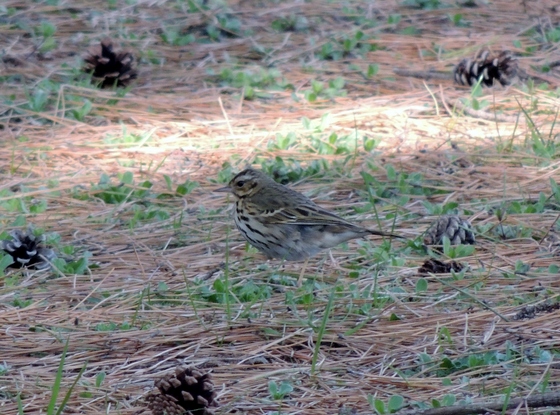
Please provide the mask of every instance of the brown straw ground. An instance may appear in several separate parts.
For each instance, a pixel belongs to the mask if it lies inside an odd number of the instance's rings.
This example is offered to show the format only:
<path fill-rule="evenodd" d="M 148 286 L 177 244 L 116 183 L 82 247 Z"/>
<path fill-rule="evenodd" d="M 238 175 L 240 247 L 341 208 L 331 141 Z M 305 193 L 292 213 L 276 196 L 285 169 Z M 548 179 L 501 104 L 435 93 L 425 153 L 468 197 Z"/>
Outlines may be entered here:
<path fill-rule="evenodd" d="M 560 10 L 554 1 L 433 2 L 448 6 L 431 10 L 406 5 L 431 2 L 230 1 L 226 2 L 141 1 L 33 2 L 6 0 L 0 8 L 0 175 L 1 232 L 31 224 L 45 232 L 51 245 L 67 263 L 88 256 L 89 267 L 84 272 L 7 270 L 0 289 L 0 413 L 46 414 L 65 342 L 69 343 L 58 404 L 85 364 L 85 372 L 73 391 L 63 413 L 132 414 L 143 410 L 143 395 L 153 387 L 154 380 L 184 363 L 212 373 L 220 405 L 216 413 L 271 414 L 371 414 L 375 398 L 387 404 L 393 395 L 404 397 L 404 409 L 431 408 L 435 401 L 480 404 L 558 391 L 559 310 L 551 307 L 560 288 L 557 272 L 560 252 L 559 195 L 552 186 L 560 181 L 558 158 L 558 66 L 543 74 L 539 69 L 558 60 L 559 42 L 548 38 L 560 30 Z M 333 249 L 334 265 L 326 253 L 311 259 L 304 272 L 303 287 L 296 286 L 303 264 L 268 261 L 242 241 L 230 219 L 224 195 L 211 192 L 246 164 L 272 166 L 279 156 L 289 168 L 319 166 L 316 173 L 296 179 L 297 189 L 350 220 L 398 233 L 417 242 L 353 241 Z M 471 90 L 445 81 L 398 77 L 393 69 L 451 71 L 454 64 L 484 48 L 513 51 L 525 71 L 545 81 L 485 90 L 475 99 L 488 105 L 473 109 Z M 466 266 L 464 274 L 417 275 L 417 268 L 430 257 L 421 247 L 422 234 L 441 213 L 437 208 L 452 203 L 476 227 L 477 243 L 473 255 L 454 259 Z M 138 78 L 125 93 L 95 89 L 79 75 L 87 49 L 110 36 L 117 50 L 129 50 L 138 60 Z M 354 36 L 359 29 L 375 50 L 327 59 L 320 51 Z M 250 100 L 248 86 L 236 85 L 223 71 L 244 72 L 256 77 L 277 69 L 272 87 L 264 82 L 251 88 L 262 95 Z M 341 76 L 346 94 L 319 95 L 313 103 L 307 99 L 315 80 L 327 85 Z M 289 382 L 293 390 L 277 400 L 270 394 L 269 382 Z M 174 45 L 162 39 L 167 30 L 202 41 Z M 300 30 L 276 30 L 273 21 L 300 19 Z M 328 141 L 330 133 L 350 137 L 347 151 Z M 279 149 L 274 143 L 291 132 L 297 137 L 293 146 Z M 185 182 L 199 185 L 182 197 L 174 189 Z M 92 109 L 82 117 L 71 116 L 86 100 Z M 37 28 L 49 23 L 57 29 L 50 38 Z M 219 40 L 209 40 L 206 29 L 210 24 L 220 35 Z M 362 171 L 376 180 L 367 193 Z M 46 105 L 30 105 L 44 92 L 48 98 Z M 125 172 L 133 173 L 133 183 L 121 184 Z M 531 315 L 524 306 L 546 305 Z M 545 410 L 522 408 L 515 413 L 539 413 Z M 110 194 L 125 195 L 114 204 L 107 200 Z M 376 147 L 364 149 L 364 141 L 374 139 Z M 237 19 L 240 28 L 223 26 Z M 368 78 L 368 64 L 377 72 Z M 316 124 L 306 128 L 302 117 Z"/>

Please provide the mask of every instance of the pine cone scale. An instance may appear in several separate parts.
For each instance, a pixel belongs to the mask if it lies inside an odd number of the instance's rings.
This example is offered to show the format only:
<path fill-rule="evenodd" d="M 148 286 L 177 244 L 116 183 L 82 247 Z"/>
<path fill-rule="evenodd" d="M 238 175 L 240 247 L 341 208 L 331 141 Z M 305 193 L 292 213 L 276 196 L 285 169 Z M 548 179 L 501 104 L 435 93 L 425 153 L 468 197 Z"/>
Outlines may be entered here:
<path fill-rule="evenodd" d="M 155 387 L 146 398 L 147 405 L 154 415 L 211 415 L 213 413 L 209 407 L 218 405 L 215 400 L 216 395 L 210 373 L 204 374 L 185 366 L 176 367 L 175 373 L 164 377 L 155 382 Z"/>
<path fill-rule="evenodd" d="M 12 257 L 13 262 L 9 267 L 15 268 L 30 267 L 37 269 L 44 269 L 50 267 L 50 262 L 56 258 L 56 253 L 51 249 L 39 246 L 45 239 L 44 235 L 39 236 L 35 236 L 31 227 L 26 232 L 18 229 L 8 232 L 12 239 L 0 241 L 0 248 Z"/>
<path fill-rule="evenodd" d="M 517 60 L 510 51 L 503 51 L 496 55 L 491 55 L 490 51 L 484 50 L 474 59 L 464 59 L 458 63 L 454 69 L 454 76 L 455 82 L 461 85 L 467 85 L 472 86 L 479 82 L 480 77 L 482 86 L 492 87 L 498 81 L 502 86 L 510 85 L 518 75 L 518 64 Z"/>
<path fill-rule="evenodd" d="M 134 58 L 131 53 L 126 52 L 114 53 L 111 39 L 104 39 L 101 43 L 99 47 L 94 50 L 84 59 L 85 63 L 84 72 L 91 73 L 93 79 L 99 82 L 101 88 L 116 86 L 121 87 L 127 86 L 132 80 L 136 79 L 138 75 L 136 70 L 132 66 L 134 62 Z"/>

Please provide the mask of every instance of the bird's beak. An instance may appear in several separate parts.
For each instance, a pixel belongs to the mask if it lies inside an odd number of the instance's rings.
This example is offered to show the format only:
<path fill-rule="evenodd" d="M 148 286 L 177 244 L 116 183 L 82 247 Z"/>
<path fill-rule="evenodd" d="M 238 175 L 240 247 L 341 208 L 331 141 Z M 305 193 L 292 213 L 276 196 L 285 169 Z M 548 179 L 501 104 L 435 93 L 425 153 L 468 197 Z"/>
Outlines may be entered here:
<path fill-rule="evenodd" d="M 226 192 L 230 193 L 231 192 L 231 188 L 228 186 L 224 186 L 226 187 L 219 188 L 214 190 L 214 192 Z"/>

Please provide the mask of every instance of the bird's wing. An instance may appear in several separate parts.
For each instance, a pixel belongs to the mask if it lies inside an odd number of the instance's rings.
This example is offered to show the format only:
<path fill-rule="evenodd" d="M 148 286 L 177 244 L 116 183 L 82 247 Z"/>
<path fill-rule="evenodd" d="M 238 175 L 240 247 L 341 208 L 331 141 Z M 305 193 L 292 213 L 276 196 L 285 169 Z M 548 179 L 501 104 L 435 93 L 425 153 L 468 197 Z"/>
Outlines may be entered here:
<path fill-rule="evenodd" d="M 268 222 L 272 224 L 286 224 L 309 225 L 339 225 L 344 226 L 355 227 L 357 226 L 320 207 L 309 200 L 304 203 L 293 205 L 286 203 L 278 203 L 274 209 L 266 209 L 261 211 L 259 215 L 266 217 Z"/>
<path fill-rule="evenodd" d="M 393 237 L 407 239 L 398 235 L 364 228 L 347 221 L 317 205 L 305 196 L 298 194 L 299 198 L 298 203 L 292 203 L 295 201 L 287 198 L 278 198 L 271 204 L 275 207 L 266 209 L 262 208 L 255 213 L 270 224 L 278 224 L 307 225 L 311 226 L 316 225 L 333 225 L 332 231 L 338 228 L 338 231 L 347 230 L 351 230 L 357 232 L 367 232 L 371 234 L 389 237 Z"/>

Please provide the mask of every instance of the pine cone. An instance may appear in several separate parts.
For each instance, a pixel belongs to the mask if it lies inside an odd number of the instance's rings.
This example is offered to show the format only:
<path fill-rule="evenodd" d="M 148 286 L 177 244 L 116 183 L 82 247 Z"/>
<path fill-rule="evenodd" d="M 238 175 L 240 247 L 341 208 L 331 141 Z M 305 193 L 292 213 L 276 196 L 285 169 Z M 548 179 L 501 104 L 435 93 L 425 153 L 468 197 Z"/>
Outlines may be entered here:
<path fill-rule="evenodd" d="M 113 52 L 113 46 L 110 39 L 104 39 L 99 46 L 84 59 L 86 64 L 82 71 L 92 73 L 93 80 L 99 81 L 101 88 L 116 86 L 121 87 L 127 86 L 132 80 L 136 79 L 138 75 L 136 70 L 132 68 L 134 57 L 129 52 L 123 52 L 117 53 Z"/>
<path fill-rule="evenodd" d="M 475 244 L 475 237 L 471 225 L 468 221 L 464 220 L 457 216 L 446 215 L 438 218 L 425 233 L 424 240 L 424 245 L 442 245 L 444 236 L 448 237 L 452 245 L 467 244 Z"/>
<path fill-rule="evenodd" d="M 445 273 L 449 273 L 452 271 L 456 272 L 460 272 L 465 266 L 455 261 L 446 262 L 433 258 L 429 258 L 431 259 L 426 260 L 418 270 L 418 274 L 422 275 L 432 273 L 432 274 Z"/>
<path fill-rule="evenodd" d="M 11 255 L 14 261 L 9 267 L 16 268 L 28 267 L 38 269 L 44 269 L 50 266 L 49 262 L 56 258 L 54 251 L 48 248 L 43 248 L 38 246 L 45 240 L 44 234 L 36 238 L 31 228 L 28 228 L 27 232 L 16 229 L 8 233 L 13 239 L 0 241 L 0 248 L 10 255 Z"/>
<path fill-rule="evenodd" d="M 165 376 L 155 383 L 156 388 L 150 392 L 146 398 L 148 408 L 152 411 L 153 415 L 212 415 L 213 413 L 208 406 L 216 406 L 214 387 L 210 374 L 205 374 L 186 366 L 178 366 L 173 375 Z"/>
<path fill-rule="evenodd" d="M 536 317 L 539 313 L 550 313 L 560 309 L 560 303 L 556 302 L 547 302 L 545 303 L 539 304 L 535 306 L 526 306 L 521 308 L 516 314 L 513 318 L 513 320 L 531 319 Z"/>
<path fill-rule="evenodd" d="M 502 51 L 497 56 L 492 54 L 487 50 L 483 50 L 474 60 L 468 59 L 464 59 L 455 67 L 453 71 L 455 82 L 461 85 L 467 85 L 471 86 L 477 83 L 479 78 L 482 76 L 482 85 L 490 87 L 497 81 L 503 86 L 509 85 L 518 74 L 518 61 L 510 51 Z"/>

